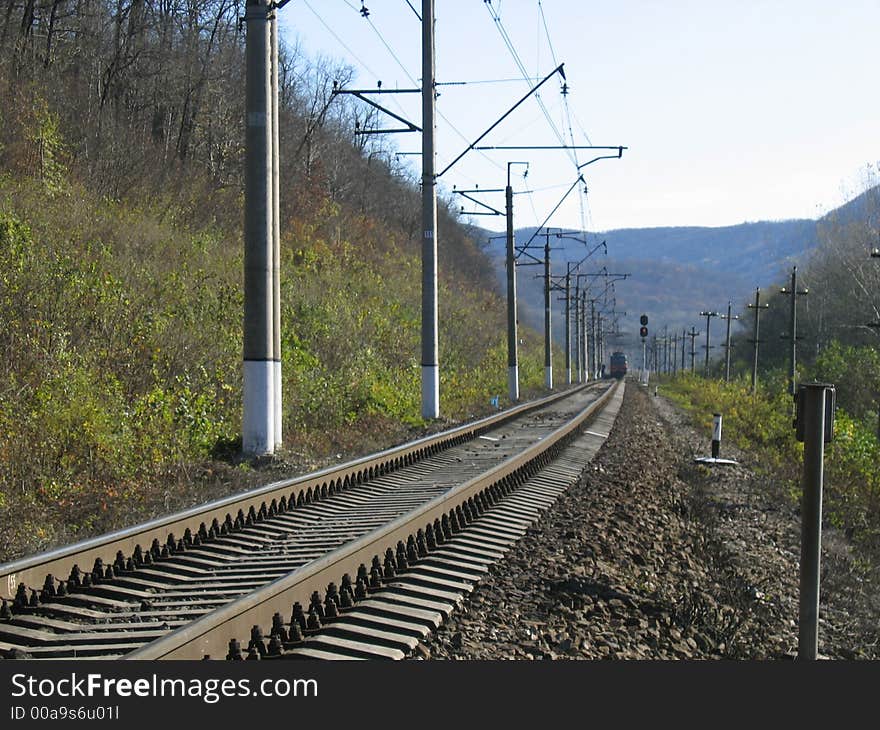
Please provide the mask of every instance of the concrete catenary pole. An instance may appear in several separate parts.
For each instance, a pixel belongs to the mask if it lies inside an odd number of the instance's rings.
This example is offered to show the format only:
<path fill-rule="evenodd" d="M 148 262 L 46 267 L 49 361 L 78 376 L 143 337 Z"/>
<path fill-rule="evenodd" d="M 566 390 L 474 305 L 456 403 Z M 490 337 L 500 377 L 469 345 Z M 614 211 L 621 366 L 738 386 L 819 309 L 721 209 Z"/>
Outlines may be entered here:
<path fill-rule="evenodd" d="M 270 15 L 270 29 L 271 59 L 270 63 L 272 122 L 272 209 L 273 234 L 272 243 L 273 313 L 273 348 L 274 388 L 273 392 L 274 406 L 274 444 L 277 449 L 283 445 L 282 361 L 281 342 L 280 241 L 280 156 L 279 97 L 279 42 L 277 10 L 271 10 Z"/>
<path fill-rule="evenodd" d="M 797 326 L 797 310 L 796 303 L 797 299 L 796 295 L 797 289 L 797 267 L 793 266 L 791 277 L 790 308 L 790 328 L 789 332 L 790 344 L 789 371 L 789 391 L 792 396 L 796 393 L 795 378 L 796 380 L 796 348 Z"/>
<path fill-rule="evenodd" d="M 598 371 L 597 360 L 599 347 L 599 343 L 597 338 L 596 323 L 595 300 L 590 298 L 590 335 L 592 346 L 590 352 L 591 357 L 590 362 L 590 368 L 594 378 L 598 378 Z"/>
<path fill-rule="evenodd" d="M 243 394 L 242 449 L 248 455 L 272 454 L 275 446 L 273 315 L 273 274 L 272 171 L 271 152 L 270 45 L 267 0 L 248 0 L 245 11 L 246 33 L 246 98 L 244 266 Z"/>
<path fill-rule="evenodd" d="M 566 369 L 566 385 L 572 384 L 572 368 L 571 345 L 571 317 L 570 306 L 571 284 L 571 262 L 567 262 L 566 266 L 565 289 L 564 298 L 565 304 L 564 323 L 565 345 Z"/>
<path fill-rule="evenodd" d="M 434 35 L 434 0 L 422 0 L 422 129 L 422 309 L 421 348 L 422 418 L 435 419 L 440 416 L 439 397 L 438 310 L 437 235 L 437 210 L 434 143 L 435 135 L 435 70 Z"/>
<path fill-rule="evenodd" d="M 545 332 L 544 343 L 545 386 L 548 390 L 553 388 L 552 358 L 551 335 L 551 287 L 549 231 L 548 228 L 544 252 L 544 328 Z"/>
<path fill-rule="evenodd" d="M 587 320 L 587 302 L 589 290 L 587 289 L 581 293 L 581 330 L 580 353 L 583 375 L 583 381 L 587 382 L 592 379 L 589 364 L 592 351 L 589 338 L 590 337 Z"/>
<path fill-rule="evenodd" d="M 575 281 L 574 306 L 574 366 L 577 382 L 582 384 L 583 380 L 581 357 L 580 339 L 582 328 L 581 324 L 580 290 L 579 281 L 576 276 Z"/>
<path fill-rule="evenodd" d="M 519 401 L 518 353 L 516 307 L 516 272 L 515 249 L 513 221 L 513 193 L 510 181 L 510 165 L 508 165 L 508 178 L 505 192 L 506 196 L 506 265 L 507 287 L 507 334 L 508 356 L 508 375 L 509 397 L 512 402 Z"/>

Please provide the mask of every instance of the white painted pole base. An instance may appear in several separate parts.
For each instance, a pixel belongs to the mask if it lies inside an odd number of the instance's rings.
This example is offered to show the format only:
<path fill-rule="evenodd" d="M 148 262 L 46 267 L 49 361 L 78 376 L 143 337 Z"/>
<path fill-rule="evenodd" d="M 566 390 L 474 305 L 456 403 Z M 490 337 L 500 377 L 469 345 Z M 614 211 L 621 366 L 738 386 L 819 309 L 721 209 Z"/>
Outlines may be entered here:
<path fill-rule="evenodd" d="M 245 454 L 256 456 L 273 453 L 275 440 L 274 420 L 274 362 L 270 360 L 264 361 L 245 360 L 243 375 L 243 397 L 242 446 Z"/>
<path fill-rule="evenodd" d="M 274 361 L 274 387 L 273 391 L 274 409 L 274 444 L 276 448 L 280 448 L 283 444 L 283 419 L 282 396 L 282 367 L 280 361 Z"/>
<path fill-rule="evenodd" d="M 423 365 L 421 369 L 422 381 L 422 417 L 426 419 L 434 419 L 438 418 L 440 413 L 439 406 L 439 365 Z"/>
<path fill-rule="evenodd" d="M 548 390 L 553 388 L 553 370 L 552 366 L 545 366 L 545 386 Z"/>
<path fill-rule="evenodd" d="M 508 384 L 509 388 L 508 391 L 511 402 L 517 402 L 520 396 L 519 387 L 519 381 L 518 366 L 514 365 L 515 366 L 509 366 L 508 371 Z"/>
<path fill-rule="evenodd" d="M 566 384 L 568 385 L 572 384 L 572 373 L 570 368 L 566 368 Z"/>

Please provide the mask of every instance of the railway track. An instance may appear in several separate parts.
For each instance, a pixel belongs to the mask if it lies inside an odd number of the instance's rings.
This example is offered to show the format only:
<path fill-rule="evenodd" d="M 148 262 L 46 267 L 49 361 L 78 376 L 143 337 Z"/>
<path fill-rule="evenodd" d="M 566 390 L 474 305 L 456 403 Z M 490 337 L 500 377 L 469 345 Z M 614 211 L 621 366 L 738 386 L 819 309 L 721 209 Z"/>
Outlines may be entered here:
<path fill-rule="evenodd" d="M 275 484 L 107 536 L 0 567 L 0 648 L 6 655 L 39 658 L 135 658 L 272 657 L 399 658 L 450 609 L 566 481 L 581 471 L 570 451 L 585 438 L 601 443 L 598 432 L 581 433 L 585 423 L 609 403 L 616 388 L 598 384 L 543 399 L 477 422 L 332 469 Z"/>

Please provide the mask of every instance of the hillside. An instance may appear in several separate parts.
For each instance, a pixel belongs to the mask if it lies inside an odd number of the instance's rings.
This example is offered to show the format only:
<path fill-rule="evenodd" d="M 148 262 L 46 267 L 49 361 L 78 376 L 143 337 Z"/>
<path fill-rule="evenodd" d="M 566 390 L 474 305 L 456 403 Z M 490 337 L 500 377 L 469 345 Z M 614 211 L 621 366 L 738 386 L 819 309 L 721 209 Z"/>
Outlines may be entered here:
<path fill-rule="evenodd" d="M 578 261 L 600 241 L 607 241 L 607 257 L 600 248 L 581 270 L 595 271 L 605 267 L 608 272 L 630 274 L 626 280 L 613 285 L 617 311 L 628 313 L 619 320 L 621 336 L 615 339 L 616 344 L 641 358 L 637 335 L 639 314 L 649 314 L 651 334 L 667 325 L 670 335 L 693 326 L 704 332 L 705 320 L 699 317 L 700 310 L 726 311 L 727 302 L 732 301 L 734 313 L 744 311 L 746 304 L 753 299 L 755 288 L 765 289 L 781 281 L 794 263 L 803 266 L 820 243 L 820 231 L 832 223 L 843 225 L 862 219 L 877 208 L 878 188 L 872 188 L 818 220 L 761 221 L 722 227 L 665 227 L 638 229 L 618 229 L 586 234 L 590 247 L 569 238 L 556 238 L 551 228 L 552 266 L 554 276 L 565 273 L 564 261 Z M 518 268 L 519 315 L 524 324 L 543 330 L 543 282 L 536 278 L 540 267 Z M 480 237 L 494 265 L 497 284 L 504 291 L 505 274 L 504 241 L 493 232 L 483 231 Z M 563 337 L 562 302 L 555 299 L 554 336 L 558 342 Z M 516 229 L 517 246 L 525 245 L 535 234 L 536 228 Z M 533 254 L 543 259 L 544 235 L 532 239 Z M 720 335 L 722 326 L 713 321 L 713 332 Z"/>
<path fill-rule="evenodd" d="M 277 478 L 380 448 L 490 408 L 490 397 L 506 393 L 503 300 L 493 291 L 491 266 L 445 201 L 439 200 L 441 423 L 425 424 L 420 417 L 419 355 L 421 299 L 418 184 L 399 167 L 387 142 L 360 139 L 353 133 L 364 112 L 331 94 L 333 82 L 350 77 L 351 71 L 283 49 L 281 63 L 281 303 L 285 440 L 274 464 L 240 460 L 242 358 L 244 41 L 235 5 L 205 3 L 156 14 L 138 2 L 125 5 L 101 0 L 52 16 L 10 4 L 0 39 L 0 520 L 0 561 L 217 497 L 260 479 Z M 523 392 L 527 395 L 541 384 L 540 358 L 525 356 L 522 363 Z"/>

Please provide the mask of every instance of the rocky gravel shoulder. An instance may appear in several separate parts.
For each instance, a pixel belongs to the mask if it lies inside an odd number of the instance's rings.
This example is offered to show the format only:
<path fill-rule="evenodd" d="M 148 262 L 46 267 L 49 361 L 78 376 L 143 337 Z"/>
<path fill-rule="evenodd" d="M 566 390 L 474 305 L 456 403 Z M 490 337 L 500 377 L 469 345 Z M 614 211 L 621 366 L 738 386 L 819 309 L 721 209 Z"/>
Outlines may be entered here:
<path fill-rule="evenodd" d="M 621 411 L 609 438 L 579 482 L 560 498 L 540 525 L 534 526 L 468 598 L 464 606 L 421 647 L 420 659 L 791 659 L 797 646 L 799 523 L 797 512 L 777 487 L 751 469 L 747 456 L 725 448 L 722 455 L 740 460 L 740 465 L 712 469 L 692 463 L 695 455 L 708 454 L 709 444 L 670 403 L 629 382 Z M 819 653 L 830 658 L 878 658 L 878 605 L 874 585 L 851 557 L 844 541 L 832 534 L 826 537 Z"/>

